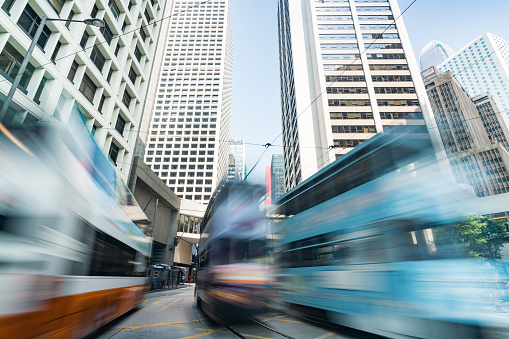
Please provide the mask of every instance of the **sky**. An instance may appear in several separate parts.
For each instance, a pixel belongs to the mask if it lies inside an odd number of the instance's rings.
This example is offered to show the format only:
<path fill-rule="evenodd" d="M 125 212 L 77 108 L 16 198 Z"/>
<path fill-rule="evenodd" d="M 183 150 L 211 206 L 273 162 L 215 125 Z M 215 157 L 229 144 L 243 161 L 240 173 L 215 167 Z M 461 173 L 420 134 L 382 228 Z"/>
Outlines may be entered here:
<path fill-rule="evenodd" d="M 248 178 L 249 182 L 263 184 L 265 180 L 265 167 L 270 165 L 272 154 L 282 154 L 281 123 L 277 29 L 277 0 L 230 0 L 230 5 L 234 43 L 234 61 L 231 130 L 230 134 L 232 138 L 244 138 L 246 145 L 246 159 L 248 172 L 265 150 L 264 145 L 268 143 L 279 146 L 269 147 Z M 507 16 L 509 12 L 509 0 L 415 0 L 398 0 L 401 11 L 411 5 L 403 15 L 404 22 L 411 42 L 415 57 L 418 62 L 422 48 L 433 40 L 439 40 L 450 46 L 455 52 L 480 35 L 489 32 L 509 41 L 509 28 Z"/>

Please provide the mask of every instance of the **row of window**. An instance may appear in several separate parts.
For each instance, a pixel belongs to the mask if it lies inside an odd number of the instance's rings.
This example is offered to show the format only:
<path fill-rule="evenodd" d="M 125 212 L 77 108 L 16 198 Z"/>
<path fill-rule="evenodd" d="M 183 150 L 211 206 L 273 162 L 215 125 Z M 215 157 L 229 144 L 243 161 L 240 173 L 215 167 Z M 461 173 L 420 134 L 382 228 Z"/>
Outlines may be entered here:
<path fill-rule="evenodd" d="M 373 119 L 373 112 L 330 112 L 330 118 L 333 119 Z M 380 112 L 381 119 L 422 119 L 422 112 Z"/>
<path fill-rule="evenodd" d="M 405 59 L 405 54 L 401 53 L 367 53 L 366 56 L 368 60 L 380 60 L 385 59 L 389 60 L 398 59 Z M 352 60 L 360 58 L 360 54 L 322 54 L 322 60 Z"/>
<path fill-rule="evenodd" d="M 341 126 L 332 126 L 332 132 L 335 133 L 376 133 L 376 127 L 374 126 L 345 126 L 339 125 Z"/>

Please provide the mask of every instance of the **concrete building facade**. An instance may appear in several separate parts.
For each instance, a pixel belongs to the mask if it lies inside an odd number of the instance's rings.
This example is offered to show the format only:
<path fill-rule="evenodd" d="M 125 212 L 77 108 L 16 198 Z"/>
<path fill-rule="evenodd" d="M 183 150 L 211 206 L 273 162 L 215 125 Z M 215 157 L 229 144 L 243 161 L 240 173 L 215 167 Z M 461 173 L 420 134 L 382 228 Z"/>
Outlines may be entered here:
<path fill-rule="evenodd" d="M 156 76 L 157 84 L 152 93 L 152 105 L 146 108 L 143 126 L 147 133 L 141 141 L 145 146 L 144 160 L 159 177 L 181 198 L 206 204 L 218 184 L 227 178 L 228 144 L 230 123 L 233 59 L 233 41 L 228 0 L 212 0 L 204 3 L 191 0 L 175 0 L 172 4 L 172 15 L 169 19 L 168 35 L 161 37 L 162 62 Z"/>
<path fill-rule="evenodd" d="M 149 218 L 149 222 L 144 223 L 136 222 L 137 225 L 147 237 L 153 237 L 151 264 L 164 264 L 173 265 L 174 261 L 176 243 L 175 245 L 174 240 L 177 235 L 177 230 L 180 206 L 180 200 L 173 191 L 171 191 L 140 157 L 135 157 L 133 163 L 128 186 L 144 213 Z"/>
<path fill-rule="evenodd" d="M 236 166 L 236 170 L 239 181 L 243 181 L 245 179 L 246 171 L 245 154 L 245 150 L 244 139 L 240 138 L 230 138 L 229 141 L 229 150 L 230 154 L 233 154 L 235 161 Z"/>
<path fill-rule="evenodd" d="M 469 43 L 442 63 L 437 67 L 440 72 L 450 71 L 471 97 L 484 93 L 490 93 L 505 120 L 507 126 L 509 126 L 509 42 L 502 39 L 490 33 L 486 33 Z"/>
<path fill-rule="evenodd" d="M 440 64 L 454 54 L 454 51 L 448 46 L 442 42 L 435 40 L 428 44 L 421 50 L 420 63 L 421 69 L 422 71 L 429 68 L 433 66 L 437 67 Z"/>
<path fill-rule="evenodd" d="M 508 141 L 509 132 L 498 113 L 498 109 L 489 95 L 485 94 L 470 98 L 463 87 L 458 83 L 450 72 L 441 73 L 434 67 L 423 72 L 425 84 L 442 140 L 450 162 L 454 177 L 457 182 L 471 185 L 477 195 L 481 197 L 505 193 L 509 193 L 509 154 L 506 149 Z"/>
<path fill-rule="evenodd" d="M 167 0 L 149 0 L 130 2 L 115 0 L 73 1 L 49 0 L 20 1 L 6 0 L 0 2 L 0 29 L 2 33 L 0 39 L 0 101 L 3 102 L 40 22 L 42 17 L 78 20 L 97 18 L 103 19 L 106 24 L 103 28 L 88 26 L 83 23 L 48 21 L 33 53 L 19 87 L 14 96 L 10 109 L 4 119 L 4 123 L 28 124 L 40 122 L 65 125 L 69 120 L 73 107 L 77 106 L 87 120 L 87 124 L 101 150 L 108 155 L 117 168 L 123 180 L 127 181 L 151 72 L 163 14 Z"/>
<path fill-rule="evenodd" d="M 423 137 L 430 137 L 441 161 L 446 158 L 436 129 L 420 74 L 396 0 L 317 0 L 301 1 L 279 0 L 278 23 L 282 119 L 285 173 L 285 190 L 287 191 L 366 140 L 392 126 L 399 125 L 419 126 Z"/>

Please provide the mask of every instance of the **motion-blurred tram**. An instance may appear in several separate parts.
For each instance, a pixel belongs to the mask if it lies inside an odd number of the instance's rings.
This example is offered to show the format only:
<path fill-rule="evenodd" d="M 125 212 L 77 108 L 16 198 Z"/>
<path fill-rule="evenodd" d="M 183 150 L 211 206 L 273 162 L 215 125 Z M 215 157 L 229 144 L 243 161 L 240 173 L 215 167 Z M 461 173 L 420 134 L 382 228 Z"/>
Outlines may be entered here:
<path fill-rule="evenodd" d="M 198 256 L 199 260 L 197 272 L 196 296 L 199 304 L 204 312 L 215 321 L 222 322 L 243 321 L 245 317 L 261 310 L 261 305 L 265 302 L 270 276 L 267 266 L 267 221 L 263 202 L 265 195 L 265 189 L 260 186 L 243 183 L 227 183 L 217 188 L 210 202 L 202 222 L 202 232 L 198 250 Z"/>
<path fill-rule="evenodd" d="M 61 128 L 9 129 L 0 124 L 0 338 L 81 338 L 140 304 L 143 300 L 147 282 L 146 273 L 149 241 L 91 175 L 92 168 L 87 166 L 95 162 L 85 160 L 88 154 L 79 150 L 85 145 L 77 143 L 72 134 Z M 98 148 L 96 157 L 104 157 L 104 163 L 114 170 Z M 110 187 L 110 192 L 115 192 L 114 187 Z"/>
<path fill-rule="evenodd" d="M 463 248 L 451 239 L 450 227 L 457 221 L 457 212 L 475 198 L 471 190 L 453 183 L 439 175 L 431 146 L 426 139 L 412 139 L 412 134 L 377 135 L 284 195 L 277 202 L 272 214 L 288 217 L 275 225 L 278 235 L 276 260 L 278 264 L 277 285 L 282 303 L 292 309 L 342 325 L 389 337 L 448 338 L 478 338 L 485 327 L 496 326 L 505 327 L 503 318 L 497 317 L 491 296 L 496 295 L 497 283 L 493 262 L 465 259 Z"/>

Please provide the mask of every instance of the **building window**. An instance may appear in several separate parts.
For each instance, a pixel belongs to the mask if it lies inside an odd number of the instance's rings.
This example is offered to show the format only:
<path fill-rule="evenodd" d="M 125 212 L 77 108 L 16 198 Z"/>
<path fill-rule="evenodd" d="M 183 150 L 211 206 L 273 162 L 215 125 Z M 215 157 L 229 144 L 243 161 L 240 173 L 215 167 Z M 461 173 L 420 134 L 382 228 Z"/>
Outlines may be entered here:
<path fill-rule="evenodd" d="M 82 81 L 80 85 L 79 89 L 84 96 L 91 102 L 93 101 L 97 87 L 92 81 L 88 75 L 84 74 Z"/>
<path fill-rule="evenodd" d="M 115 127 L 116 131 L 119 132 L 120 135 L 123 135 L 124 130 L 126 121 L 119 115 L 118 115 Z"/>
<path fill-rule="evenodd" d="M 86 46 L 86 44 L 89 38 L 89 33 L 85 30 L 82 37 L 80 41 L 80 46 L 84 49 Z"/>
<path fill-rule="evenodd" d="M 117 160 L 119 152 L 119 147 L 115 144 L 112 142 L 110 147 L 109 154 L 110 157 L 114 164 L 117 165 Z"/>
<path fill-rule="evenodd" d="M 128 75 L 129 77 L 129 78 L 134 85 L 137 77 L 137 75 L 133 68 L 131 67 Z"/>
<path fill-rule="evenodd" d="M 138 47 L 137 45 L 135 48 L 134 54 L 136 58 L 138 61 L 139 63 L 141 60 L 141 56 L 142 56 L 141 52 Z"/>
<path fill-rule="evenodd" d="M 69 71 L 67 78 L 68 78 L 72 83 L 74 79 L 78 68 L 79 67 L 78 63 L 74 60 Z"/>
<path fill-rule="evenodd" d="M 5 46 L 0 55 L 0 70 L 8 76 L 8 77 L 13 78 L 15 77 L 22 62 L 24 58 L 24 55 L 20 54 L 11 44 L 7 42 Z M 24 73 L 20 81 L 19 86 L 26 89 L 29 81 L 35 69 L 35 67 L 29 63 L 28 63 Z"/>
<path fill-rule="evenodd" d="M 102 111 L 104 104 L 105 100 L 105 96 L 103 95 L 101 95 L 101 97 L 98 108 L 98 111 L 102 113 Z"/>
<path fill-rule="evenodd" d="M 110 69 L 107 76 L 107 82 L 110 83 L 113 72 L 113 70 L 111 67 Z"/>
<path fill-rule="evenodd" d="M 71 10 L 67 18 L 67 20 L 72 20 L 75 14 L 73 10 Z M 71 23 L 72 22 L 69 21 L 65 22 L 65 25 L 68 29 L 69 27 Z"/>
<path fill-rule="evenodd" d="M 90 58 L 91 60 L 101 72 L 103 68 L 105 63 L 105 59 L 104 57 L 97 46 L 94 46 L 91 53 Z"/>
<path fill-rule="evenodd" d="M 130 94 L 129 94 L 127 90 L 124 90 L 124 92 L 123 96 L 122 101 L 126 106 L 128 109 L 130 106 L 132 98 Z"/>
<path fill-rule="evenodd" d="M 147 36 L 144 29 L 142 28 L 141 27 L 140 31 L 139 31 L 143 41 L 145 41 Z"/>
<path fill-rule="evenodd" d="M 120 45 L 117 43 L 114 53 L 115 56 L 118 57 L 119 49 L 120 49 Z"/>
<path fill-rule="evenodd" d="M 16 0 L 6 0 L 2 5 L 2 9 L 8 13 L 10 12 L 10 10 L 12 7 L 15 1 Z"/>
<path fill-rule="evenodd" d="M 65 2 L 65 0 L 47 0 L 50 4 L 55 10 L 58 14 L 60 13 L 62 9 Z"/>
<path fill-rule="evenodd" d="M 122 25 L 122 31 L 125 32 L 127 24 L 127 23 L 125 20 Z"/>
<path fill-rule="evenodd" d="M 40 97 L 44 88 L 45 85 L 47 81 L 47 80 L 43 75 L 43 77 L 36 92 L 34 97 L 34 101 L 37 103 L 40 103 Z"/>
<path fill-rule="evenodd" d="M 144 14 L 146 19 L 149 24 L 151 19 L 149 14 L 147 10 L 148 9 L 145 9 Z"/>
<path fill-rule="evenodd" d="M 91 14 L 91 18 L 96 18 L 98 13 L 98 9 L 99 10 L 97 6 L 97 5 L 94 4 Z"/>
<path fill-rule="evenodd" d="M 57 41 L 57 43 L 51 57 L 51 60 L 54 64 L 55 62 L 55 61 L 58 55 L 58 53 L 61 47 L 61 42 L 59 41 Z"/>
<path fill-rule="evenodd" d="M 106 23 L 102 28 L 99 29 L 108 44 L 112 44 L 111 43 L 113 37 L 113 34 L 111 30 Z"/>
<path fill-rule="evenodd" d="M 30 5 L 27 4 L 22 13 L 18 21 L 18 25 L 32 38 L 33 38 L 39 26 L 41 19 L 35 12 Z M 37 45 L 43 50 L 51 34 L 51 30 L 46 26 L 45 26 L 38 41 L 37 40 Z"/>
<path fill-rule="evenodd" d="M 116 20 L 118 20 L 120 14 L 120 10 L 116 4 L 114 0 L 109 0 L 108 5 L 110 8 L 112 12 L 112 13 Z"/>

